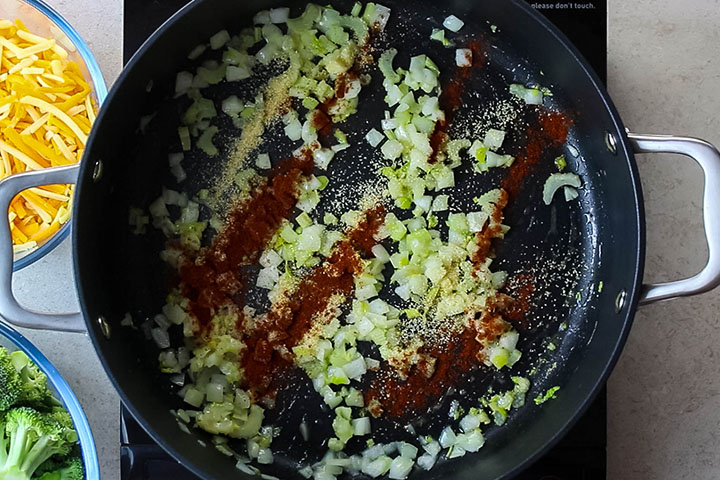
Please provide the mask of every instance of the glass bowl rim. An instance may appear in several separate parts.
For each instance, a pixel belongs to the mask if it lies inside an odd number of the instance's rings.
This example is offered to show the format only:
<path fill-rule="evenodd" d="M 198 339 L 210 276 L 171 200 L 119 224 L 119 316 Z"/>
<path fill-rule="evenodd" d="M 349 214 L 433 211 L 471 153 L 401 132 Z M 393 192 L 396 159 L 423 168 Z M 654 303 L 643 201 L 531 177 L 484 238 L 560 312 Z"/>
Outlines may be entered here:
<path fill-rule="evenodd" d="M 78 435 L 87 480 L 100 480 L 97 450 L 89 423 L 80 403 L 71 388 L 53 364 L 27 338 L 11 327 L 0 321 L 0 337 L 4 337 L 19 350 L 24 351 L 36 365 L 46 374 L 48 381 L 57 393 L 71 417 Z"/>
<path fill-rule="evenodd" d="M 107 96 L 108 90 L 101 70 L 98 63 L 87 44 L 71 24 L 61 15 L 42 0 L 18 0 L 22 3 L 28 4 L 44 15 L 52 22 L 59 27 L 75 46 L 89 73 L 93 91 L 100 106 Z M 72 216 L 61 228 L 44 243 L 34 250 L 13 262 L 13 271 L 17 271 L 34 263 L 46 255 L 60 244 L 69 235 L 72 221 Z"/>

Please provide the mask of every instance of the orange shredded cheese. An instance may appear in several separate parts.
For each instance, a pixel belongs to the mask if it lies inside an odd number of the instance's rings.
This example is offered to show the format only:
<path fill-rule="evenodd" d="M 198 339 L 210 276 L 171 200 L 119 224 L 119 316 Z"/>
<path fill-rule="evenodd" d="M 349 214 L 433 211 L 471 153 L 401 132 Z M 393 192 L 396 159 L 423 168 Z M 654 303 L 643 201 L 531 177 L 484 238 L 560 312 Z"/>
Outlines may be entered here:
<path fill-rule="evenodd" d="M 51 38 L 45 38 L 29 32 L 22 22 L 0 19 L 0 179 L 19 172 L 77 163 L 82 155 L 90 128 L 95 119 L 95 109 L 90 86 L 84 79 L 79 66 L 68 58 L 68 52 Z M 57 232 L 70 216 L 73 189 L 72 185 L 50 185 L 30 189 L 19 194 L 12 202 L 8 213 L 15 253 L 21 253 L 36 248 Z"/>

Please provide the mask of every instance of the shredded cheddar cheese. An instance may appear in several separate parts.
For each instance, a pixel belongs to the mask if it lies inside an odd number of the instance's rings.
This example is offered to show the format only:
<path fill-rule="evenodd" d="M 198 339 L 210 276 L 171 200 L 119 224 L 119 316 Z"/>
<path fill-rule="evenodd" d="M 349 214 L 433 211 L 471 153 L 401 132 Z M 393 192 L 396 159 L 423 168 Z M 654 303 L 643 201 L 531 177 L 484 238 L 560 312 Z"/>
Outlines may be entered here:
<path fill-rule="evenodd" d="M 19 172 L 77 163 L 82 155 L 90 128 L 95 119 L 95 111 L 90 88 L 77 64 L 68 59 L 68 52 L 50 38 L 44 38 L 29 32 L 22 22 L 0 19 L 0 179 Z M 15 253 L 20 253 L 36 248 L 57 232 L 70 216 L 73 189 L 72 185 L 51 185 L 32 188 L 20 193 L 12 202 L 8 213 Z"/>

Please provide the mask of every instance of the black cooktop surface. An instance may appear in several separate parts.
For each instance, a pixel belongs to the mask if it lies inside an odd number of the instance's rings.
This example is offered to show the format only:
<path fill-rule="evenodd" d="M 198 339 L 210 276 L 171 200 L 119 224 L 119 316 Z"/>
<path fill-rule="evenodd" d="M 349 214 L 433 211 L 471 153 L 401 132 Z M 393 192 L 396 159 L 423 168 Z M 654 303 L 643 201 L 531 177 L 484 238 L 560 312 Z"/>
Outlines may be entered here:
<path fill-rule="evenodd" d="M 542 458 L 516 478 L 520 480 L 604 480 L 606 476 L 606 392 L 604 388 L 585 414 L 565 437 Z M 602 79 L 606 79 L 607 11 L 607 0 L 597 0 L 588 2 L 528 2 L 558 26 L 575 44 Z M 121 480 L 196 480 L 196 476 L 189 472 L 157 446 L 135 421 L 123 407 L 122 414 L 121 463 Z M 128 61 L 132 55 L 158 26 L 188 2 L 188 0 L 124 0 L 124 61 Z"/>

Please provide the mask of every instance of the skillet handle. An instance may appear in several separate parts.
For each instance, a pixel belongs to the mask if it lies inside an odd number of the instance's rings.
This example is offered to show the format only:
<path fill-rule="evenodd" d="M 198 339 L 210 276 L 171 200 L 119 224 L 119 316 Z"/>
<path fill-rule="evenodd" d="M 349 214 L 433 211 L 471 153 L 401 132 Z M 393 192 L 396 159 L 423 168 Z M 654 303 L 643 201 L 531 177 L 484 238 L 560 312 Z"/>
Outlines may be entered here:
<path fill-rule="evenodd" d="M 9 222 L 0 222 L 0 316 L 9 323 L 20 327 L 70 332 L 86 332 L 87 330 L 82 316 L 80 312 L 57 314 L 36 312 L 25 308 L 18 303 L 12 292 L 13 258 L 12 241 Z M 56 184 L 72 184 L 76 183 L 80 165 L 57 167 L 15 174 L 0 181 L 0 210 L 7 212 L 11 201 L 21 191 L 36 186 Z"/>
<path fill-rule="evenodd" d="M 684 296 L 690 296 L 706 292 L 720 285 L 720 219 L 717 215 L 717 209 L 720 205 L 720 153 L 714 145 L 696 138 L 660 135 L 644 135 L 628 133 L 628 137 L 636 153 L 672 153 L 685 155 L 694 159 L 703 170 L 705 178 L 703 205 L 704 228 L 709 254 L 705 267 L 695 276 L 682 280 L 658 284 L 643 284 L 639 302 L 643 304 Z"/>

